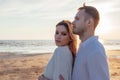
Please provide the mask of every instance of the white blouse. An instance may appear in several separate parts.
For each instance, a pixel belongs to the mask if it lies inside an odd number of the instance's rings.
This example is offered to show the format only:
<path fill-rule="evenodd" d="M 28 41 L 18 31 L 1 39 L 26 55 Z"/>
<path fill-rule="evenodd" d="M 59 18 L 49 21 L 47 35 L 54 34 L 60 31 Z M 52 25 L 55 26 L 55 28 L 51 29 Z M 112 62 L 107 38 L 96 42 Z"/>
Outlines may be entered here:
<path fill-rule="evenodd" d="M 51 80 L 59 80 L 59 75 L 61 74 L 64 78 L 64 80 L 71 80 L 71 76 L 72 68 L 73 59 L 72 54 L 68 46 L 64 46 L 56 48 L 54 53 L 51 59 L 48 63 L 46 69 L 44 73 L 44 76 L 50 79 Z"/>

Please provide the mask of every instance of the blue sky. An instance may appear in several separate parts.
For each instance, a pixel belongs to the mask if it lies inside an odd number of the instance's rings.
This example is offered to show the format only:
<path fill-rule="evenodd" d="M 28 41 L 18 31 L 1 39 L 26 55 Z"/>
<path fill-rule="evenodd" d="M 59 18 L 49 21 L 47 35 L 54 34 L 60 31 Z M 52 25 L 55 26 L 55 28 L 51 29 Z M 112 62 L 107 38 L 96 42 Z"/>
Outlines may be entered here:
<path fill-rule="evenodd" d="M 119 21 L 120 17 L 120 1 L 118 0 L 111 1 L 109 0 L 0 0 L 0 40 L 28 40 L 28 39 L 32 40 L 51 39 L 49 40 L 54 39 L 54 37 L 55 25 L 60 21 L 64 19 L 69 19 L 70 21 L 74 21 L 73 20 L 78 8 L 81 6 L 82 6 L 83 2 L 86 2 L 86 5 L 91 5 L 96 7 L 100 12 L 101 21 L 100 22 L 96 31 L 96 35 L 98 35 L 103 39 L 120 39 L 120 35 L 117 34 L 120 34 L 120 29 L 119 25 L 120 25 Z"/>

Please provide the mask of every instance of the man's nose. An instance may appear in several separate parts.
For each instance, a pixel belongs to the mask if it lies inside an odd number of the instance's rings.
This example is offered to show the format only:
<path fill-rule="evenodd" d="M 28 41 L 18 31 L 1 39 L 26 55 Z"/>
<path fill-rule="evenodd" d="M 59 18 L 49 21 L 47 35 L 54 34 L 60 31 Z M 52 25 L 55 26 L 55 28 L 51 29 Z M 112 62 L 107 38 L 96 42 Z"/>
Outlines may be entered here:
<path fill-rule="evenodd" d="M 74 25 L 74 21 L 72 21 L 73 26 Z"/>

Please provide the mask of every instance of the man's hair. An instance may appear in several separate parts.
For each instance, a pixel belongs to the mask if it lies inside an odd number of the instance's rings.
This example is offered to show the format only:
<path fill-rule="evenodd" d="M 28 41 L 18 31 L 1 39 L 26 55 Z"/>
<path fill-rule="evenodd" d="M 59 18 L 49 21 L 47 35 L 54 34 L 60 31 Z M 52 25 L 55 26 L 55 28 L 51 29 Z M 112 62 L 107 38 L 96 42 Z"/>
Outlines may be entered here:
<path fill-rule="evenodd" d="M 98 25 L 100 17 L 99 18 L 99 13 L 97 9 L 94 7 L 90 6 L 86 6 L 84 2 L 83 7 L 78 8 L 78 10 L 83 10 L 84 9 L 86 14 L 92 17 L 93 17 L 95 25 L 94 23 L 94 25 L 95 29 L 97 25 Z"/>

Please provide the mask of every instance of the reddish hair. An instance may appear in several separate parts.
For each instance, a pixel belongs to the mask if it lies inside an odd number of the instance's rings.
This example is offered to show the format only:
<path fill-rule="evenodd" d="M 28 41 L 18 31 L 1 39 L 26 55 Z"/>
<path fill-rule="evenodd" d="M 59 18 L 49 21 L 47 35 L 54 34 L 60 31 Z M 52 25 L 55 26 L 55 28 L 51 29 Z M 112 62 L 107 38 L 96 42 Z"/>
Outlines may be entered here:
<path fill-rule="evenodd" d="M 76 55 L 77 51 L 77 35 L 73 34 L 73 27 L 72 23 L 68 20 L 64 20 L 60 22 L 56 25 L 56 27 L 60 25 L 64 25 L 67 30 L 71 41 L 70 41 L 68 45 L 74 57 Z"/>

